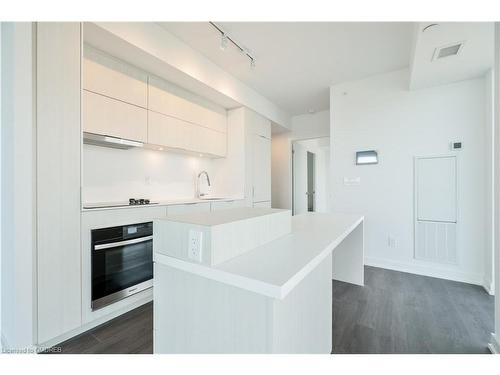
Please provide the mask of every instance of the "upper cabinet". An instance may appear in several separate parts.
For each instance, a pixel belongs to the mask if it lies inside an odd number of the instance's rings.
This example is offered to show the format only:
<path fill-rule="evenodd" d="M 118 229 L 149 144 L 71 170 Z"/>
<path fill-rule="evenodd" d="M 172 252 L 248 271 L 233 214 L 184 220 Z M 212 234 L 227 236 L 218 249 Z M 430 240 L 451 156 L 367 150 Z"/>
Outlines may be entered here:
<path fill-rule="evenodd" d="M 247 110 L 245 113 L 247 123 L 249 124 L 251 133 L 255 134 L 268 139 L 271 139 L 271 122 L 267 119 L 259 114 L 251 110 Z"/>
<path fill-rule="evenodd" d="M 147 98 L 148 92 L 147 83 L 148 77 L 146 73 L 139 70 L 90 47 L 85 46 L 83 64 L 83 88 L 89 91 L 110 97 L 131 104 L 145 108 L 147 108 Z"/>
<path fill-rule="evenodd" d="M 149 92 L 149 110 L 161 113 L 167 115 L 223 133 L 227 133 L 227 118 L 225 110 L 209 103 L 184 91 L 173 85 L 156 77 L 150 76 L 148 88 Z"/>
<path fill-rule="evenodd" d="M 205 127 L 190 123 L 180 119 L 151 111 L 149 111 L 148 118 L 148 143 L 174 149 L 177 149 L 215 156 L 216 157 L 222 157 L 226 155 L 227 145 L 227 137 L 226 133 L 222 133 Z"/>
<path fill-rule="evenodd" d="M 83 119 L 83 131 L 91 133 L 104 135 L 147 143 L 147 119 L 148 115 L 146 109 L 111 98 L 85 90 L 82 93 Z"/>
<path fill-rule="evenodd" d="M 191 93 L 107 55 L 86 45 L 84 51 L 83 76 L 83 128 L 85 132 L 117 137 L 141 142 L 170 149 L 213 157 L 225 157 L 227 152 L 227 115 L 225 109 Z"/>
<path fill-rule="evenodd" d="M 216 157 L 225 157 L 227 149 L 227 117 L 225 109 L 218 107 L 188 93 L 169 83 L 150 75 L 148 88 L 149 98 L 148 107 L 149 111 L 148 128 L 148 143 L 168 147 L 172 147 L 197 153 L 205 154 Z"/>

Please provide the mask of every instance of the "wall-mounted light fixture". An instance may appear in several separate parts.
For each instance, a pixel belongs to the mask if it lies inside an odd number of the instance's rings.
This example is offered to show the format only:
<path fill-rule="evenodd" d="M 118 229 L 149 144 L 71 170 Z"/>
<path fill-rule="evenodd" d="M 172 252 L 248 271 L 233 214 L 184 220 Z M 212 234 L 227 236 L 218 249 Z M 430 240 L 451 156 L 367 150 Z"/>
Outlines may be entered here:
<path fill-rule="evenodd" d="M 370 150 L 366 151 L 360 151 L 356 152 L 356 165 L 379 164 L 378 163 L 378 155 L 377 151 L 373 150 Z"/>
<path fill-rule="evenodd" d="M 251 68 L 255 68 L 256 63 L 255 62 L 255 58 L 246 47 L 243 46 L 234 40 L 234 38 L 230 37 L 226 31 L 220 26 L 215 23 L 210 21 L 209 24 L 213 26 L 221 35 L 221 42 L 220 46 L 221 50 L 226 50 L 228 43 L 229 42 L 230 42 L 240 50 L 240 52 L 250 59 L 250 66 Z"/>

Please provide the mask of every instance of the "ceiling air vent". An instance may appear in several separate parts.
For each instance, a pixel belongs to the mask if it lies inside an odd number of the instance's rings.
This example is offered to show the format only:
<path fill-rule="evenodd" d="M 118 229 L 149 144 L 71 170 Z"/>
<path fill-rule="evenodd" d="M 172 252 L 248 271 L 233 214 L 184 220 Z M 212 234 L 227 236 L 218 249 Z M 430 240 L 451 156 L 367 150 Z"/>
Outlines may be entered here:
<path fill-rule="evenodd" d="M 460 43 L 456 43 L 437 48 L 436 49 L 434 53 L 433 60 L 436 60 L 452 56 L 455 56 L 459 54 L 463 48 L 464 42 L 458 42 Z"/>

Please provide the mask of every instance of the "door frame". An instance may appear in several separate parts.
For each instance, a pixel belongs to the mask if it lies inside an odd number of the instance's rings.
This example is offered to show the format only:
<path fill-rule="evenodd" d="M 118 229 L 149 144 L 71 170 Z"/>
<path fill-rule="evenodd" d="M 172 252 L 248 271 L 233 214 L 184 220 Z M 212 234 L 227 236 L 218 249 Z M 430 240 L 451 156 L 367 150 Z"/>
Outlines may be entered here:
<path fill-rule="evenodd" d="M 291 171 L 290 175 L 289 186 L 291 186 L 290 192 L 291 192 L 290 196 L 291 204 L 290 206 L 292 210 L 292 215 L 296 214 L 295 213 L 295 208 L 294 195 L 295 191 L 294 182 L 294 147 L 295 143 L 302 141 L 324 139 L 328 138 L 329 139 L 332 137 L 330 135 L 326 136 L 321 136 L 301 138 L 295 138 L 290 140 L 290 150 L 289 159 L 290 171 Z M 331 149 L 329 157 L 330 157 L 329 164 L 331 170 Z M 331 148 L 331 143 L 330 146 Z"/>

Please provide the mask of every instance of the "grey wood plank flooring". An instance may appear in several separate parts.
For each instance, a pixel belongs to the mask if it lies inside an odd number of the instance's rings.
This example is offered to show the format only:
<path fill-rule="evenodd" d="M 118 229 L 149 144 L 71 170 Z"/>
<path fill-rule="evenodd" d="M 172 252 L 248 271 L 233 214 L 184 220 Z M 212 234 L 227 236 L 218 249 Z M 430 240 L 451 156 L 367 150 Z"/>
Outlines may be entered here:
<path fill-rule="evenodd" d="M 333 353 L 489 353 L 487 346 L 491 333 L 494 328 L 494 298 L 486 293 L 482 287 L 473 285 L 365 266 L 365 286 L 361 287 L 333 280 Z"/>
<path fill-rule="evenodd" d="M 145 354 L 153 354 L 153 303 L 150 302 L 82 334 L 62 343 L 56 346 L 61 347 L 61 353 L 72 354 L 130 354 L 134 353 Z"/>
<path fill-rule="evenodd" d="M 371 267 L 365 267 L 365 286 L 361 287 L 333 280 L 333 353 L 488 353 L 487 346 L 490 333 L 494 328 L 494 299 L 478 286 Z M 63 353 L 93 353 L 98 354 L 141 353 L 145 354 L 153 352 L 153 303 L 148 303 L 107 323 L 58 345 Z"/>

